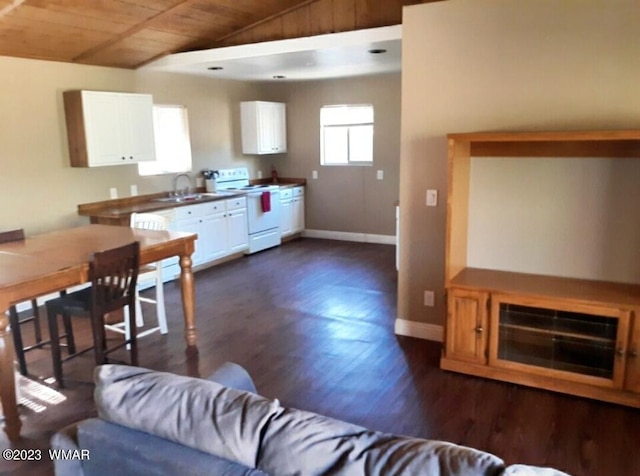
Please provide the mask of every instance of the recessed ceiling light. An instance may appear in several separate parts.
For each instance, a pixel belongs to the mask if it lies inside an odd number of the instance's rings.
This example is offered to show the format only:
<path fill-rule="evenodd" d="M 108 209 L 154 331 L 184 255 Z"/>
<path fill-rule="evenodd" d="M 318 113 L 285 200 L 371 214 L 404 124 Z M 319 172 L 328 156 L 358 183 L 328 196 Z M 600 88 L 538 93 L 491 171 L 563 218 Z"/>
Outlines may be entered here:
<path fill-rule="evenodd" d="M 373 54 L 380 54 L 385 53 L 388 51 L 385 49 L 372 49 L 368 50 L 368 53 Z"/>
<path fill-rule="evenodd" d="M 283 75 L 275 75 L 274 74 L 273 79 L 284 79 L 287 77 Z"/>
<path fill-rule="evenodd" d="M 211 66 L 213 67 L 208 67 L 208 70 L 216 71 L 221 70 L 225 69 L 224 68 L 220 66 Z"/>

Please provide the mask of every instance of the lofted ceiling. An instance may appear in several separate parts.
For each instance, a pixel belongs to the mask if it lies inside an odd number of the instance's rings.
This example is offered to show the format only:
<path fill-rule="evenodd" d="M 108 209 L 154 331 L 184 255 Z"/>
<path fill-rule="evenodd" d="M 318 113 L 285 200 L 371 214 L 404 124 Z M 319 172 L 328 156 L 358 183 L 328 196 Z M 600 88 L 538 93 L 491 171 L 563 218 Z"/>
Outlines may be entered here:
<path fill-rule="evenodd" d="M 152 63 L 172 54 L 307 37 L 396 25 L 402 23 L 402 6 L 429 1 L 409 0 L 0 0 L 0 55 L 134 69 Z M 302 61 L 308 61 L 308 51 Z"/>

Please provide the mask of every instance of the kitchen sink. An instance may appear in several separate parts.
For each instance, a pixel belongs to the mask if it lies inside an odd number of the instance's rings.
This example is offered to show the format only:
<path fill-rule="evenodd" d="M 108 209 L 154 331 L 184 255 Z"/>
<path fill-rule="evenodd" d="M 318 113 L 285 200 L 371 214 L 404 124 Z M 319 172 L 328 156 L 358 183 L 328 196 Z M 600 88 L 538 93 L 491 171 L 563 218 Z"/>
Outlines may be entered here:
<path fill-rule="evenodd" d="M 153 201 L 162 202 L 175 203 L 192 202 L 210 198 L 227 197 L 232 194 L 226 192 L 222 192 L 212 193 L 208 192 L 206 193 L 202 193 L 181 195 L 162 197 L 153 199 Z"/>
<path fill-rule="evenodd" d="M 205 198 L 205 194 L 189 194 L 187 195 L 183 195 L 164 197 L 156 198 L 152 200 L 154 201 L 176 203 L 201 200 L 199 199 Z"/>

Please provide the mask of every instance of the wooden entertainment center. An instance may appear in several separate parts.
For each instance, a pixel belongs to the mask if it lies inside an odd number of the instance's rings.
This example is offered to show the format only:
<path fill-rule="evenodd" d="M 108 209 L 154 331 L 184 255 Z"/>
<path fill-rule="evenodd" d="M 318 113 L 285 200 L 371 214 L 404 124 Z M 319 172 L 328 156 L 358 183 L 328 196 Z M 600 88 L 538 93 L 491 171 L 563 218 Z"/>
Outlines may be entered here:
<path fill-rule="evenodd" d="M 538 275 L 468 267 L 469 194 L 472 157 L 559 157 L 640 158 L 640 131 L 622 131 L 483 133 L 448 134 L 448 181 L 445 285 L 447 289 L 447 312 L 444 349 L 440 364 L 443 369 L 627 405 L 640 408 L 640 284 L 608 282 Z"/>

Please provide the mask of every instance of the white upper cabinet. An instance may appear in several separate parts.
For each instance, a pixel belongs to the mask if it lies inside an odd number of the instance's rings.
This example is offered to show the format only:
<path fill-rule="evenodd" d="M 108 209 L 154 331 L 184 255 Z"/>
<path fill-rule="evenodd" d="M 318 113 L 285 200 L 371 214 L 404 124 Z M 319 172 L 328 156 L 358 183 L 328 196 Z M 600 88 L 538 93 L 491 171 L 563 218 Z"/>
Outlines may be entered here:
<path fill-rule="evenodd" d="M 90 91 L 65 91 L 64 100 L 71 166 L 76 167 L 89 167 L 128 164 L 155 160 L 155 150 L 153 120 L 153 100 L 151 95 L 145 94 L 121 93 Z"/>
<path fill-rule="evenodd" d="M 241 102 L 241 115 L 242 145 L 244 154 L 268 154 L 283 153 L 287 151 L 286 134 L 286 105 L 283 103 L 261 101 Z"/>

